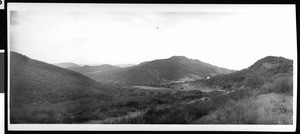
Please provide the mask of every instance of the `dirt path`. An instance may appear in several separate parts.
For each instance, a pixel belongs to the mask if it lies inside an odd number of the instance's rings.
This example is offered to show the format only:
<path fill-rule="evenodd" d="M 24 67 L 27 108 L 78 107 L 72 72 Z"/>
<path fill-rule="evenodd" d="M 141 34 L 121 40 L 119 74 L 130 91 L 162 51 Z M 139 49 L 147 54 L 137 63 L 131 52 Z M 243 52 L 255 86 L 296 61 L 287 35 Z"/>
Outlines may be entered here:
<path fill-rule="evenodd" d="M 138 89 L 142 89 L 156 91 L 184 91 L 199 90 L 203 92 L 209 93 L 207 92 L 217 91 L 224 92 L 227 90 L 223 90 L 219 88 L 211 88 L 203 86 L 204 87 L 197 87 L 192 85 L 188 83 L 183 83 L 185 84 L 181 84 L 177 87 L 173 89 L 173 88 L 158 87 L 144 86 L 140 85 L 132 86 L 132 88 Z"/>
<path fill-rule="evenodd" d="M 173 89 L 161 87 L 156 87 L 146 86 L 138 85 L 136 86 L 132 86 L 132 88 L 142 89 L 151 90 L 171 90 Z"/>

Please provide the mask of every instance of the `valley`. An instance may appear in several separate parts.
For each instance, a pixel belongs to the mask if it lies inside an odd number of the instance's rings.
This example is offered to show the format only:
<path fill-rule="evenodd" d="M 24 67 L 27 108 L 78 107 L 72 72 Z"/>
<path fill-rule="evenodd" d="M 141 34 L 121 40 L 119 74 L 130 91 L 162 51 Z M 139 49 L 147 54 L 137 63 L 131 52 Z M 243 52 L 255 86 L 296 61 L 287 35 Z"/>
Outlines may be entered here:
<path fill-rule="evenodd" d="M 153 87 L 149 86 L 137 85 L 131 86 L 132 88 L 139 89 L 149 90 L 156 91 L 168 91 L 173 92 L 182 91 L 186 91 L 197 90 L 203 92 L 211 92 L 215 91 L 224 92 L 228 91 L 220 88 L 216 88 L 218 87 L 212 88 L 208 87 L 201 84 L 202 85 L 196 85 L 192 83 L 184 83 L 182 84 L 175 84 L 169 87 Z"/>
<path fill-rule="evenodd" d="M 97 66 L 80 66 L 74 63 L 59 64 L 61 67 L 32 59 L 24 55 L 15 52 L 11 52 L 10 93 L 10 122 L 17 124 L 37 123 L 56 124 L 58 123 L 81 124 L 291 124 L 293 121 L 292 115 L 293 111 L 292 107 L 293 89 L 293 61 L 282 57 L 278 57 L 268 56 L 256 62 L 248 68 L 239 71 L 222 68 L 197 60 L 187 58 L 183 56 L 175 56 L 165 59 L 160 59 L 146 62 L 128 67 L 119 67 L 105 64 Z"/>

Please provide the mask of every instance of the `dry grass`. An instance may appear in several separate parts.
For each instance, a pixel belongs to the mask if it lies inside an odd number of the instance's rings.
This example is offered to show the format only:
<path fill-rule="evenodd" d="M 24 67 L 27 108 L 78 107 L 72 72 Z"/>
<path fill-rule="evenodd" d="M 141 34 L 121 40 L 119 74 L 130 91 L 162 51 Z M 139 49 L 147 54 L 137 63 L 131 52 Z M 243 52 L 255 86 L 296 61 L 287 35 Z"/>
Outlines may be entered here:
<path fill-rule="evenodd" d="M 254 99 L 242 99 L 244 100 L 235 101 L 231 101 L 227 102 L 225 106 L 210 113 L 209 115 L 205 116 L 194 122 L 192 123 L 203 124 L 255 124 L 257 119 L 258 119 L 258 115 L 257 111 L 258 105 L 252 100 Z"/>
<path fill-rule="evenodd" d="M 292 98 L 294 97 L 287 95 L 274 93 L 270 93 L 268 94 L 263 94 L 258 96 L 256 100 L 257 103 L 261 105 L 260 106 L 258 110 L 259 115 L 259 119 L 257 122 L 257 124 L 292 124 L 293 122 L 293 111 Z"/>
<path fill-rule="evenodd" d="M 209 115 L 203 117 L 193 122 L 193 123 L 202 124 L 293 124 L 293 91 L 293 87 L 292 78 L 286 77 L 276 79 L 272 82 L 265 83 L 263 86 L 255 88 L 256 89 L 250 88 L 239 89 L 232 92 L 227 95 L 220 95 L 214 99 L 215 102 L 219 102 L 220 104 L 216 103 L 220 108 L 214 111 L 211 111 Z"/>

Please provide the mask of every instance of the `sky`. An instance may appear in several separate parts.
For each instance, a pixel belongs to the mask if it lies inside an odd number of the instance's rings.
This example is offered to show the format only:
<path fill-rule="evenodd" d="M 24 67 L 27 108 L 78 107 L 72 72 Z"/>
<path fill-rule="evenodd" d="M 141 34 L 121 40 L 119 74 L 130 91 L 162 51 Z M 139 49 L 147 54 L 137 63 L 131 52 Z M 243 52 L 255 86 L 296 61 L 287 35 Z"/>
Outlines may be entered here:
<path fill-rule="evenodd" d="M 267 56 L 280 56 L 294 60 L 297 56 L 295 7 L 291 5 L 190 5 L 132 5 L 128 6 L 102 5 L 98 6 L 76 5 L 74 9 L 71 5 L 66 5 L 62 8 L 59 6 L 49 6 L 34 8 L 24 5 L 21 7 L 10 8 L 9 30 L 10 34 L 9 43 L 11 51 L 15 51 L 34 59 L 40 60 L 49 63 L 72 62 L 79 64 L 138 64 L 145 61 L 168 58 L 172 56 L 185 56 L 192 59 L 196 59 L 221 67 L 237 70 L 243 69 L 249 67 L 256 61 Z"/>

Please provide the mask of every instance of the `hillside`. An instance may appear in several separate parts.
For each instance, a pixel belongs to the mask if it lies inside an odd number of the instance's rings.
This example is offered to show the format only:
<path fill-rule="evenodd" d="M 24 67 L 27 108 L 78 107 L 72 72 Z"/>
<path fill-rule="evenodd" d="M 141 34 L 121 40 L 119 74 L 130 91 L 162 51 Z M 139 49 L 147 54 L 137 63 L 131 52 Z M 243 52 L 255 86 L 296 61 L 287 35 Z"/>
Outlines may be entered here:
<path fill-rule="evenodd" d="M 278 57 L 268 56 L 258 61 L 248 68 L 229 74 L 214 76 L 209 79 L 175 84 L 176 85 L 183 85 L 190 86 L 192 89 L 188 91 L 200 92 L 201 96 L 198 96 L 189 101 L 179 102 L 177 98 L 171 101 L 176 103 L 157 105 L 146 111 L 141 111 L 116 118 L 109 119 L 109 120 L 92 121 L 88 123 L 101 123 L 106 122 L 116 124 L 203 124 L 221 124 L 266 125 L 292 125 L 293 123 L 295 109 L 293 109 L 293 66 L 293 61 L 282 57 Z M 160 96 L 159 99 L 164 99 L 171 96 L 181 96 L 179 92 L 189 92 L 187 91 L 172 88 L 168 90 L 176 93 L 163 94 L 166 96 Z M 159 90 L 157 89 L 166 90 L 161 87 L 155 87 L 155 88 L 148 86 L 148 91 L 151 87 L 153 92 Z M 208 92 L 203 91 L 208 89 L 213 90 Z M 147 87 L 147 86 L 133 86 L 136 87 Z M 225 89 L 219 90 L 220 86 Z M 146 88 L 138 88 L 140 89 L 147 90 Z M 208 86 L 203 85 L 203 82 L 208 85 Z"/>
<path fill-rule="evenodd" d="M 79 109 L 84 110 L 92 102 L 100 102 L 112 100 L 116 91 L 112 87 L 105 85 L 99 83 L 79 73 L 62 68 L 36 60 L 27 57 L 15 52 L 10 52 L 10 109 L 12 122 L 22 123 L 23 122 L 35 122 L 35 119 L 41 121 L 40 117 L 33 117 L 23 114 L 42 114 L 44 116 L 61 116 L 61 114 L 72 114 L 72 117 L 81 118 L 80 111 L 74 109 Z M 60 117 L 57 119 L 62 120 L 70 117 Z M 57 120 L 53 122 L 65 122 Z"/>
<path fill-rule="evenodd" d="M 259 60 L 249 67 L 240 71 L 239 71 L 229 74 L 224 75 L 220 75 L 213 77 L 208 80 L 203 80 L 204 84 L 211 86 L 220 86 L 225 88 L 229 88 L 232 86 L 240 86 L 244 85 L 247 80 L 255 79 L 262 82 L 265 81 L 271 81 L 278 77 L 285 76 L 292 76 L 293 72 L 293 62 L 292 60 L 281 57 L 269 56 L 266 57 Z"/>
<path fill-rule="evenodd" d="M 114 70 L 122 68 L 121 67 L 109 65 L 107 64 L 103 64 L 105 65 L 94 66 L 90 66 L 86 65 L 81 67 L 68 67 L 67 69 L 75 71 L 80 73 L 83 74 L 97 73 L 102 72 Z"/>
<path fill-rule="evenodd" d="M 69 62 L 61 62 L 63 63 L 58 63 L 52 64 L 57 66 L 60 67 L 64 68 L 77 67 L 81 67 L 81 66 L 75 63 Z"/>
<path fill-rule="evenodd" d="M 96 80 L 104 81 L 108 81 L 119 82 L 127 84 L 143 84 L 158 83 L 174 81 L 185 81 L 205 78 L 220 74 L 227 74 L 233 72 L 230 70 L 211 65 L 200 61 L 199 60 L 189 59 L 183 56 L 174 56 L 167 59 L 162 59 L 145 62 L 141 63 L 138 65 L 132 67 L 124 68 L 118 70 L 100 73 L 95 73 L 88 75 Z"/>
<path fill-rule="evenodd" d="M 151 61 L 142 63 L 136 66 L 118 69 L 99 73 L 90 73 L 93 74 L 101 74 L 102 79 L 113 78 L 113 81 L 119 80 L 127 84 L 148 84 L 145 82 L 154 82 L 161 83 L 166 81 L 171 82 L 172 80 L 195 79 L 210 77 L 210 79 L 205 79 L 181 83 L 168 83 L 166 87 L 161 86 L 165 84 L 155 86 L 148 85 L 121 86 L 119 84 L 107 85 L 99 83 L 80 73 L 32 59 L 17 53 L 11 51 L 10 64 L 10 87 L 9 92 L 10 98 L 10 122 L 22 124 L 35 123 L 88 123 L 137 124 L 190 124 L 194 123 L 199 124 L 292 124 L 293 120 L 293 110 L 292 106 L 293 102 L 293 61 L 282 57 L 278 57 L 268 56 L 256 62 L 248 68 L 228 74 L 215 75 L 222 73 L 227 73 L 227 69 L 220 68 L 200 61 L 191 59 L 181 56 L 174 56 L 170 58 Z M 186 74 L 193 74 L 189 76 Z"/>

